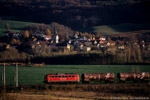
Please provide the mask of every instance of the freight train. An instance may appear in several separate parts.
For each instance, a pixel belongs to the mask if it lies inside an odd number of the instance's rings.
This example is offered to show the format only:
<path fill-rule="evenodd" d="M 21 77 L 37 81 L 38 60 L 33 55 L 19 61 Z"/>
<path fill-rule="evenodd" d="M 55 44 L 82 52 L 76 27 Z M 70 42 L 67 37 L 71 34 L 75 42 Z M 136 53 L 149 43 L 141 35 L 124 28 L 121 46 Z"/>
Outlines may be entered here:
<path fill-rule="evenodd" d="M 115 76 L 115 74 L 113 73 L 83 73 L 81 76 L 81 82 L 80 79 L 80 75 L 78 74 L 46 74 L 44 77 L 44 82 L 47 83 L 63 83 L 72 82 L 70 83 L 79 82 L 88 83 L 93 81 L 96 82 L 114 82 L 115 80 L 116 79 L 117 79 L 118 82 L 134 81 L 138 80 L 143 81 L 149 81 L 150 74 L 148 72 L 144 72 L 136 73 L 132 72 L 130 73 L 118 73 L 116 78 Z"/>

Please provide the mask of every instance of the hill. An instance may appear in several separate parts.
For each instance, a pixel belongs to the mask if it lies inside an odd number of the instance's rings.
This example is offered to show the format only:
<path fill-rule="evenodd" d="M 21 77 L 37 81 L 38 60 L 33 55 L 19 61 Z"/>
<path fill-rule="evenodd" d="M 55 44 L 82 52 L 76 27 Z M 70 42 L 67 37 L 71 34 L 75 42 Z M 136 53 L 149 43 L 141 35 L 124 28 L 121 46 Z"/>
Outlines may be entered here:
<path fill-rule="evenodd" d="M 25 22 L 21 21 L 7 20 L 0 20 L 0 36 L 1 36 L 5 35 L 8 31 L 5 27 L 6 24 L 8 24 L 11 31 L 12 32 L 18 32 L 23 31 L 25 26 L 28 25 L 32 24 L 36 24 L 37 23 Z"/>
<path fill-rule="evenodd" d="M 31 33 L 38 32 L 38 33 L 40 32 L 44 34 L 45 34 L 46 29 L 49 28 L 52 33 L 54 33 L 56 27 L 58 33 L 62 40 L 69 38 L 69 36 L 72 36 L 74 31 L 70 28 L 60 24 L 53 22 L 49 24 L 37 23 L 29 22 L 19 21 L 15 21 L 15 17 L 13 17 L 13 20 L 7 20 L 12 18 L 2 17 L 4 18 L 0 20 L 0 36 L 4 36 L 8 31 L 8 28 L 7 29 L 6 26 L 7 23 L 7 27 L 9 27 L 9 31 L 14 32 L 21 32 L 25 30 L 29 30 Z M 3 19 L 8 19 L 6 20 Z"/>
<path fill-rule="evenodd" d="M 101 35 L 113 35 L 113 36 L 117 34 L 125 34 L 123 33 L 127 34 L 125 33 L 130 32 L 132 33 L 132 31 L 149 30 L 150 30 L 150 24 L 141 24 L 125 23 L 121 23 L 123 24 L 111 25 L 105 25 L 95 26 L 87 28 L 81 29 L 78 31 L 93 33 L 99 33 Z M 32 25 L 30 26 L 35 25 L 40 25 L 40 23 L 27 22 L 21 21 L 9 20 L 10 19 L 12 18 L 5 18 L 7 17 L 3 18 L 8 20 L 4 20 L 2 18 L 0 21 L 0 36 L 1 36 L 5 35 L 8 31 L 5 27 L 6 24 L 8 24 L 11 31 L 12 32 L 17 32 L 24 31 L 25 27 L 25 26 L 29 25 L 28 26 Z M 61 27 L 63 26 L 59 26 L 61 25 L 54 23 L 56 24 L 55 26 Z M 64 29 L 62 29 L 64 30 L 60 29 L 61 31 L 65 31 Z M 49 26 L 52 27 L 52 25 Z M 72 32 L 70 34 L 71 36 Z M 42 24 L 45 25 L 47 24 Z M 54 24 L 53 22 L 52 24 Z M 65 34 L 64 32 L 63 34 Z M 58 30 L 59 32 L 59 29 Z M 71 31 L 71 28 L 70 30 Z"/>
<path fill-rule="evenodd" d="M 95 26 L 88 28 L 83 29 L 80 31 L 83 31 L 84 33 L 84 31 L 92 33 L 94 32 L 95 33 L 99 33 L 101 35 L 109 35 L 118 34 L 122 34 L 128 32 L 136 31 L 143 30 L 150 30 L 150 24 L 139 24 L 127 23 L 123 23 L 121 24 L 111 25 L 107 25 Z"/>
<path fill-rule="evenodd" d="M 84 28 L 101 25 L 108 25 L 126 23 L 132 23 L 141 24 L 150 23 L 149 14 L 150 4 L 149 0 L 1 0 L 0 3 L 0 14 L 4 16 L 16 16 L 24 20 L 32 21 L 40 23 L 47 23 L 56 22 L 70 27 L 74 29 L 79 29 Z"/>

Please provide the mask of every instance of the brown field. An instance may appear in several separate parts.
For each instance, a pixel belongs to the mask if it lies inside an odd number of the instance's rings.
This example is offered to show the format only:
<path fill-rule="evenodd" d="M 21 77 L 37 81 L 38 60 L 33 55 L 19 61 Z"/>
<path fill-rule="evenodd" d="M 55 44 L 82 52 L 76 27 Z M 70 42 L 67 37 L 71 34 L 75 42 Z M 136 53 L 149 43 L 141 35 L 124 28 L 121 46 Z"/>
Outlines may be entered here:
<path fill-rule="evenodd" d="M 1 91 L 0 98 L 0 100 L 113 100 L 111 99 L 117 100 L 115 99 L 124 100 L 132 100 L 130 99 L 138 100 L 136 99 L 143 100 L 149 100 L 150 98 L 150 84 L 148 83 L 124 83 L 112 84 L 108 83 L 110 84 L 59 84 L 35 86 L 29 86 L 31 87 L 26 86 L 22 86 L 19 90 L 13 90 L 15 89 L 8 90 L 7 88 L 7 92 L 5 95 L 5 93 Z"/>

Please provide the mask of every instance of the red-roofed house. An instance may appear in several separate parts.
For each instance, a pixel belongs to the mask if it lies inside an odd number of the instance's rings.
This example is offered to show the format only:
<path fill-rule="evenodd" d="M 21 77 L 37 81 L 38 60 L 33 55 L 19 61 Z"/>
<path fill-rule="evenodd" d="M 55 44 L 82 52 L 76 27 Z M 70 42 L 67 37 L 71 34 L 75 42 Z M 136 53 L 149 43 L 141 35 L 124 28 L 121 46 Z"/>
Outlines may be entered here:
<path fill-rule="evenodd" d="M 42 37 L 46 40 L 48 40 L 52 39 L 52 36 L 45 35 Z"/>

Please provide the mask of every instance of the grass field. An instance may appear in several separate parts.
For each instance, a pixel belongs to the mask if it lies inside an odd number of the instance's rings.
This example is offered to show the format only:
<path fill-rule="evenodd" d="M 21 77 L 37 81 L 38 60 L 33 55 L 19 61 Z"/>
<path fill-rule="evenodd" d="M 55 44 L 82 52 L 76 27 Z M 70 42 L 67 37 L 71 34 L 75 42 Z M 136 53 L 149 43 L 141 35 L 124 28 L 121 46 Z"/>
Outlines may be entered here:
<path fill-rule="evenodd" d="M 81 75 L 83 73 L 101 73 L 114 72 L 115 74 L 115 75 L 119 72 L 140 72 L 138 71 L 144 72 L 142 71 L 149 72 L 150 74 L 150 65 L 46 65 L 48 66 L 40 67 L 31 67 L 25 66 L 27 67 L 19 66 L 19 83 L 20 85 L 27 84 L 43 84 L 44 76 L 46 74 L 64 73 L 77 73 Z M 7 85 L 13 85 L 15 84 L 14 80 L 15 72 L 15 66 L 6 66 L 6 81 Z M 0 84 L 2 84 L 2 74 L 0 76 Z M 3 66 L 0 66 L 0 73 L 2 73 L 2 72 Z"/>
<path fill-rule="evenodd" d="M 102 35 L 116 34 L 120 34 L 126 32 L 136 31 L 143 30 L 150 30 L 150 25 L 146 24 L 139 24 L 125 23 L 121 23 L 123 24 L 113 25 L 106 25 L 96 26 L 88 28 L 81 30 L 82 31 L 93 32 L 97 32 L 101 34 Z"/>
<path fill-rule="evenodd" d="M 37 23 L 25 22 L 20 21 L 8 20 L 0 20 L 0 36 L 1 36 L 5 35 L 8 30 L 5 28 L 5 25 L 7 22 L 10 28 L 11 32 L 18 32 L 23 31 L 24 27 L 28 24 L 35 24 Z"/>

